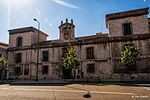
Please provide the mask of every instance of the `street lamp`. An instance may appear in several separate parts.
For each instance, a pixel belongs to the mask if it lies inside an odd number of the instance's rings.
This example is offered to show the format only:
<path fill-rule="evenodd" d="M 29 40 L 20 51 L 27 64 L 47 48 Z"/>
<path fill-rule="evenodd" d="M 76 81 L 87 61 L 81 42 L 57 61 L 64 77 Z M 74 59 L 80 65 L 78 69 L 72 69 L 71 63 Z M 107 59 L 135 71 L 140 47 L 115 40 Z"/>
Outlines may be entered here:
<path fill-rule="evenodd" d="M 38 23 L 38 40 L 37 44 L 38 42 L 37 51 L 37 65 L 36 68 L 37 66 L 36 77 L 36 81 L 38 81 L 38 70 L 39 58 L 39 35 L 40 27 L 40 23 L 37 19 L 33 18 L 35 19 L 32 19 Z"/>

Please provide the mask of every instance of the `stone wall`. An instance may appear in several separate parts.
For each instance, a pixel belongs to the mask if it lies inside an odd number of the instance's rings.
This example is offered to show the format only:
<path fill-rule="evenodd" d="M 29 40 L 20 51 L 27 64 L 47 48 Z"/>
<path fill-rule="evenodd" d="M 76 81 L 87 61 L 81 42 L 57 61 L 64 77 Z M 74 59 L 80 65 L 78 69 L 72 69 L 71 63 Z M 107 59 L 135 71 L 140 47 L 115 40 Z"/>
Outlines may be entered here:
<path fill-rule="evenodd" d="M 7 57 L 7 49 L 5 48 L 1 48 L 0 46 L 0 55 L 4 57 Z"/>
<path fill-rule="evenodd" d="M 9 47 L 16 47 L 16 43 L 17 41 L 16 42 L 17 37 L 23 37 L 22 45 L 23 47 L 28 46 L 30 46 L 37 43 L 38 41 L 38 33 L 36 32 L 31 32 L 33 31 L 29 32 L 25 32 L 20 34 L 21 33 L 11 34 L 9 37 Z M 39 42 L 46 41 L 47 40 L 47 36 L 43 35 L 44 34 L 39 34 Z"/>
<path fill-rule="evenodd" d="M 150 61 L 150 50 L 149 41 L 150 39 L 146 40 L 136 40 L 132 41 L 120 42 L 116 42 L 112 43 L 111 47 L 112 49 L 112 54 L 113 64 L 112 62 L 114 71 L 116 73 L 124 72 L 126 68 L 126 67 L 121 64 L 120 61 L 120 57 L 121 53 L 124 49 L 124 46 L 127 44 L 132 44 L 138 48 L 140 49 L 140 53 L 138 57 L 137 65 L 136 68 L 137 66 L 137 71 L 140 72 L 144 72 L 147 70 L 145 69 L 150 69 L 150 66 L 148 62 Z M 149 71 L 150 73 L 150 70 Z"/>
<path fill-rule="evenodd" d="M 81 58 L 81 66 L 84 73 L 84 77 L 85 79 L 90 78 L 97 78 L 101 76 L 101 74 L 111 74 L 112 72 L 112 67 L 110 63 L 111 63 L 110 60 L 110 44 L 108 43 L 103 43 L 105 44 L 100 44 L 82 45 L 81 48 L 81 54 L 80 52 L 81 56 L 80 54 Z M 86 59 L 86 48 L 89 47 L 94 47 L 94 59 Z M 87 65 L 90 64 L 95 64 L 95 73 L 91 74 L 88 74 L 87 71 Z"/>
<path fill-rule="evenodd" d="M 14 34 L 9 36 L 9 47 L 16 47 L 17 42 L 16 44 L 17 41 L 17 37 L 23 37 L 23 42 L 22 40 L 23 45 L 21 46 L 30 46 L 32 42 L 30 41 L 34 41 L 32 39 L 32 32 L 27 32 L 19 34 Z"/>
<path fill-rule="evenodd" d="M 126 23 L 132 23 L 133 34 L 145 34 L 149 33 L 149 31 L 148 20 L 147 15 L 141 15 L 143 16 L 130 17 L 118 19 L 110 20 L 108 22 L 109 36 L 113 37 L 116 36 L 114 37 L 119 36 L 124 36 L 123 33 L 123 24 Z"/>
<path fill-rule="evenodd" d="M 149 81 L 148 82 L 150 81 L 150 76 L 149 78 L 150 73 L 139 73 L 135 74 L 115 74 L 111 75 L 114 77 L 112 77 L 115 82 L 115 80 L 123 82 L 126 81 L 130 81 L 128 82 L 132 81 L 143 82 Z"/>

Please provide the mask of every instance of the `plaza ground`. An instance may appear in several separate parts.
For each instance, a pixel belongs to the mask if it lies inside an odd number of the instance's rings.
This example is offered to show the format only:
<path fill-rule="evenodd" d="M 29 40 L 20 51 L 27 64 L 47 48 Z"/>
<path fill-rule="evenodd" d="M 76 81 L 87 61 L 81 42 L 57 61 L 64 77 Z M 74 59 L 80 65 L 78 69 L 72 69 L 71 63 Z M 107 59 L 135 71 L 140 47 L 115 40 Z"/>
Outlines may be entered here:
<path fill-rule="evenodd" d="M 15 85 L 3 84 L 5 85 L 0 85 L 0 100 L 150 100 L 150 87 L 148 86 L 144 86 L 124 85 L 126 84 L 118 85 L 98 84 L 59 84 L 55 85 L 55 84 L 48 86 L 40 85 L 42 86 L 26 85 Z M 88 93 L 88 90 L 91 96 L 90 98 L 85 98 L 84 95 Z"/>

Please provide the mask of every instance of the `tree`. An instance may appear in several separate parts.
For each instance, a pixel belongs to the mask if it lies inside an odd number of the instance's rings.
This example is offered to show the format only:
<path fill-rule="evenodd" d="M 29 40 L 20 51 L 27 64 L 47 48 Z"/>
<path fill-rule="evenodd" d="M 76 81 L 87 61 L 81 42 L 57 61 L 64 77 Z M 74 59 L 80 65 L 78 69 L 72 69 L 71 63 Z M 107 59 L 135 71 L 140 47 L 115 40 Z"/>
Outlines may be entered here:
<path fill-rule="evenodd" d="M 6 71 L 8 68 L 8 62 L 6 58 L 4 57 L 0 57 L 0 68 L 1 74 L 0 72 L 1 78 L 2 80 L 4 77 L 4 75 Z"/>
<path fill-rule="evenodd" d="M 80 62 L 77 57 L 76 53 L 76 49 L 72 47 L 68 47 L 67 49 L 67 53 L 65 55 L 62 59 L 63 61 L 63 65 L 65 69 L 70 69 L 68 70 L 75 69 L 80 65 Z"/>
<path fill-rule="evenodd" d="M 139 49 L 132 45 L 127 45 L 129 46 L 125 46 L 125 50 L 122 52 L 121 53 L 121 64 L 122 64 L 128 67 L 128 69 L 132 70 L 132 68 L 133 70 L 136 64 L 137 58 L 140 51 Z"/>

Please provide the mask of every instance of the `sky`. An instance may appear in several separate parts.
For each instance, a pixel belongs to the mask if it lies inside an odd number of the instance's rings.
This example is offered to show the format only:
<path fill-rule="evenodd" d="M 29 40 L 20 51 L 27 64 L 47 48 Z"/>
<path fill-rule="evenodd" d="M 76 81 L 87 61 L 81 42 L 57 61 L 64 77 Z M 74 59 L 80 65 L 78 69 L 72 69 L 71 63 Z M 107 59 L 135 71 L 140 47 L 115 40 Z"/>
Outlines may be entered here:
<path fill-rule="evenodd" d="M 82 36 L 93 35 L 97 33 L 97 32 L 108 33 L 108 31 L 106 28 L 105 19 L 105 15 L 111 13 L 119 12 L 124 11 L 136 9 L 148 7 L 150 7 L 150 0 L 0 0 L 0 42 L 8 43 L 9 41 L 9 35 L 8 30 L 17 28 L 28 27 L 32 26 L 37 28 L 37 23 L 32 19 L 35 18 L 39 21 L 41 25 L 40 30 L 48 34 L 49 35 L 48 39 L 51 40 L 60 38 L 59 37 L 59 30 L 58 28 L 62 19 L 64 22 L 67 17 L 69 21 L 72 19 L 74 20 L 74 23 L 76 27 L 75 30 L 75 36 L 77 37 Z M 148 16 L 150 17 L 150 13 Z"/>

